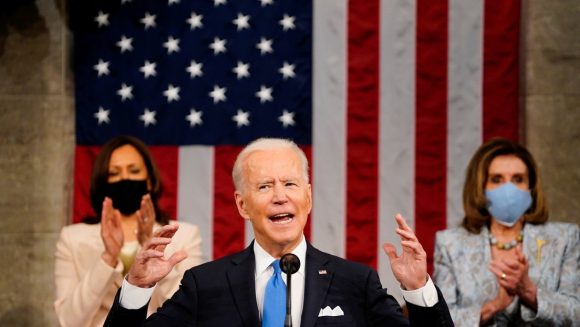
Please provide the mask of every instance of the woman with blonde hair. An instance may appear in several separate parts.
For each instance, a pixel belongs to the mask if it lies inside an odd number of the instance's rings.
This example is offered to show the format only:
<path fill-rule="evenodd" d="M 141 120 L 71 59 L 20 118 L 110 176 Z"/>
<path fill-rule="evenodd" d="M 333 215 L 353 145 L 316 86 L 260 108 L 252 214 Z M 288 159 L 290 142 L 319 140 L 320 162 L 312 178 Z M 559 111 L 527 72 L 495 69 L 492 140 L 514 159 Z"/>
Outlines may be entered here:
<path fill-rule="evenodd" d="M 579 229 L 576 224 L 548 222 L 548 210 L 541 186 L 541 180 L 537 165 L 531 154 L 522 146 L 505 139 L 494 139 L 478 147 L 468 166 L 463 191 L 463 201 L 465 216 L 460 227 L 437 232 L 436 239 L 434 280 L 441 290 L 449 306 L 453 320 L 457 326 L 533 326 L 566 326 L 577 325 L 580 320 L 580 278 L 579 274 L 580 248 Z"/>

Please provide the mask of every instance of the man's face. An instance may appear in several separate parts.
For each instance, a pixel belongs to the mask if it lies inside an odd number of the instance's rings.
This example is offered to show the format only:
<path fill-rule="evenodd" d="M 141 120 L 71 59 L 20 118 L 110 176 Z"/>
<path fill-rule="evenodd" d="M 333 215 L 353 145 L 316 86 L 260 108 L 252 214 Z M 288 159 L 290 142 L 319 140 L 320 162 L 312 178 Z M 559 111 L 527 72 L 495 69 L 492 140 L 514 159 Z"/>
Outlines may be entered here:
<path fill-rule="evenodd" d="M 256 240 L 271 256 L 277 257 L 294 249 L 300 242 L 307 219 L 312 207 L 311 187 L 304 178 L 300 158 L 292 149 L 277 149 L 259 150 L 252 152 L 248 155 L 242 167 L 243 177 L 243 189 L 235 192 L 237 207 L 242 217 L 251 221 L 253 227 Z"/>

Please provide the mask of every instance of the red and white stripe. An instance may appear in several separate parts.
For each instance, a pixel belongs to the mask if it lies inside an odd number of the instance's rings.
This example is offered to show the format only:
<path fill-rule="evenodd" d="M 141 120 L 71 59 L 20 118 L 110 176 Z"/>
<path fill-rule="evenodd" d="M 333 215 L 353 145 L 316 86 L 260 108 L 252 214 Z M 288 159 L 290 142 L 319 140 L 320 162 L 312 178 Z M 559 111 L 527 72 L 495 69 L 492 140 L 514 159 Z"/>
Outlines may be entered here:
<path fill-rule="evenodd" d="M 326 0 L 314 2 L 314 108 L 313 171 L 314 207 L 312 217 L 312 240 L 315 245 L 329 252 L 368 264 L 378 269 L 384 284 L 393 291 L 399 289 L 380 245 L 385 242 L 397 242 L 393 214 L 402 213 L 413 228 L 431 257 L 435 232 L 448 226 L 457 226 L 462 218 L 461 192 L 465 169 L 472 154 L 485 138 L 500 136 L 518 139 L 518 74 L 520 1 L 439 0 L 429 1 L 388 0 L 378 1 L 344 1 Z"/>

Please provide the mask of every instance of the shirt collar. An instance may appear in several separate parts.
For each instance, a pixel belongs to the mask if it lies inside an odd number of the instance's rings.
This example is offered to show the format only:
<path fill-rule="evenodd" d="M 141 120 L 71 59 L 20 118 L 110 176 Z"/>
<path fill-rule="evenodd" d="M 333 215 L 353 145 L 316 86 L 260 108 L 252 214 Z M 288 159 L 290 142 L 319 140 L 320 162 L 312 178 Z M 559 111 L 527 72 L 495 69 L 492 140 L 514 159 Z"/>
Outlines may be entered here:
<path fill-rule="evenodd" d="M 253 251 L 254 251 L 256 266 L 255 275 L 256 277 L 260 275 L 265 272 L 276 258 L 273 257 L 262 248 L 258 243 L 259 242 L 254 241 Z M 302 239 L 298 245 L 291 253 L 295 254 L 299 259 L 301 264 L 299 269 L 296 273 L 304 274 L 306 252 L 307 246 L 304 235 L 302 235 Z"/>

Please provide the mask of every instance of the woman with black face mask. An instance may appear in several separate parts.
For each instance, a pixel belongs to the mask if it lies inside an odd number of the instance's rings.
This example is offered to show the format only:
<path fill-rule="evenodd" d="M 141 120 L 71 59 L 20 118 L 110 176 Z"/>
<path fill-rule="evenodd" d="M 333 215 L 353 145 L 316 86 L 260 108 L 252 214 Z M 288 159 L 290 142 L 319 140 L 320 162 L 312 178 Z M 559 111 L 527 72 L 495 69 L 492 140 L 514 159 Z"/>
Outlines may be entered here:
<path fill-rule="evenodd" d="M 102 326 L 124 276 L 130 268 L 140 247 L 152 237 L 154 231 L 165 225 L 176 223 L 170 221 L 168 215 L 159 209 L 158 202 L 162 192 L 162 187 L 158 170 L 148 149 L 140 140 L 129 136 L 120 136 L 112 139 L 104 145 L 95 162 L 91 179 L 90 198 L 96 216 L 86 218 L 83 223 L 71 225 L 63 228 L 57 246 L 55 268 L 56 293 L 55 310 L 61 326 Z M 149 307 L 149 313 L 153 312 L 177 290 L 182 276 L 186 270 L 202 261 L 200 232 L 196 226 L 180 221 L 179 229 L 166 251 L 167 255 L 184 256 L 188 257 L 176 265 L 171 273 L 156 285 Z"/>
<path fill-rule="evenodd" d="M 548 222 L 548 209 L 544 199 L 538 167 L 531 154 L 522 146 L 505 139 L 493 139 L 479 146 L 468 166 L 463 191 L 463 203 L 465 214 L 461 227 L 453 228 L 437 233 L 434 260 L 434 279 L 444 295 L 456 326 L 577 326 L 580 321 L 580 231 L 576 224 L 557 222 Z"/>

